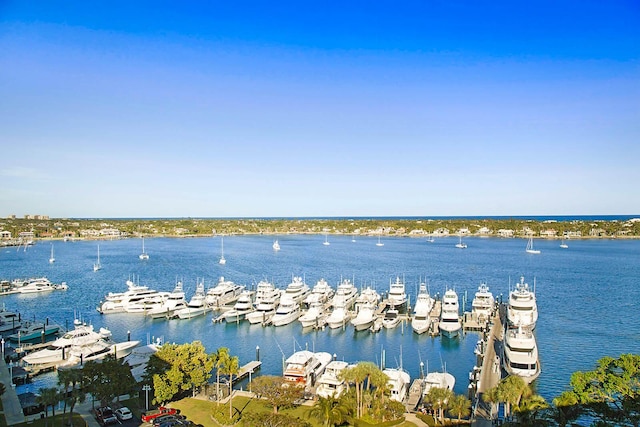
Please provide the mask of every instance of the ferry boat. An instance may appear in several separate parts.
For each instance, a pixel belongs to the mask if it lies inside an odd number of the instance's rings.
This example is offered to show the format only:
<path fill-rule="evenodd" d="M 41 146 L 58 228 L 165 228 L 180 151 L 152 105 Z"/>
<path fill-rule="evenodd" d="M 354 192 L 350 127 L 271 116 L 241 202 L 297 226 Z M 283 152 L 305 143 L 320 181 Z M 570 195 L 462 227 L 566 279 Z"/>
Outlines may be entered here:
<path fill-rule="evenodd" d="M 489 288 L 486 283 L 481 283 L 478 288 L 474 296 L 472 303 L 472 313 L 480 322 L 484 322 L 488 320 L 491 316 L 493 312 L 495 303 L 493 295 L 489 290 Z"/>
<path fill-rule="evenodd" d="M 220 276 L 218 283 L 213 287 L 209 289 L 206 293 L 205 301 L 207 305 L 216 309 L 219 309 L 226 305 L 234 304 L 237 301 L 245 287 L 244 285 L 239 285 Z"/>
<path fill-rule="evenodd" d="M 443 336 L 451 338 L 458 336 L 462 328 L 462 327 L 459 317 L 459 306 L 457 293 L 452 289 L 447 289 L 443 297 L 441 316 L 439 324 L 439 328 Z"/>
<path fill-rule="evenodd" d="M 411 323 L 412 328 L 415 333 L 420 334 L 427 332 L 431 324 L 430 314 L 434 305 L 434 299 L 430 296 L 425 283 L 421 282 L 414 309 L 414 314 Z"/>
<path fill-rule="evenodd" d="M 283 326 L 289 324 L 293 322 L 299 318 L 301 314 L 300 304 L 294 300 L 287 297 L 282 297 L 275 313 L 270 322 L 275 326 Z"/>
<path fill-rule="evenodd" d="M 300 386 L 315 385 L 316 379 L 320 377 L 324 372 L 327 366 L 332 360 L 331 354 L 326 352 L 313 352 L 306 350 L 296 352 L 285 361 L 285 367 L 283 375 L 286 381 Z"/>
<path fill-rule="evenodd" d="M 338 398 L 347 389 L 346 382 L 340 378 L 341 372 L 349 366 L 346 361 L 332 360 L 326 367 L 324 372 L 317 380 L 316 395 L 326 398 L 331 398 L 329 397 Z"/>
<path fill-rule="evenodd" d="M 538 377 L 540 373 L 540 366 L 538 358 L 538 352 L 536 340 L 532 331 L 519 327 L 514 329 L 510 329 L 506 331 L 505 338 L 503 364 L 505 369 L 509 374 L 520 376 L 526 383 L 530 383 Z"/>
<path fill-rule="evenodd" d="M 389 305 L 401 311 L 406 308 L 407 300 L 407 296 L 405 290 L 405 285 L 403 281 L 398 277 L 397 277 L 395 282 L 390 282 L 390 287 L 388 297 L 388 301 Z"/>
<path fill-rule="evenodd" d="M 524 282 L 524 277 L 521 277 L 520 282 L 516 284 L 515 289 L 509 292 L 509 300 L 507 308 L 507 318 L 509 326 L 534 329 L 537 321 L 538 315 L 537 305 L 535 293 L 529 289 L 528 284 Z"/>

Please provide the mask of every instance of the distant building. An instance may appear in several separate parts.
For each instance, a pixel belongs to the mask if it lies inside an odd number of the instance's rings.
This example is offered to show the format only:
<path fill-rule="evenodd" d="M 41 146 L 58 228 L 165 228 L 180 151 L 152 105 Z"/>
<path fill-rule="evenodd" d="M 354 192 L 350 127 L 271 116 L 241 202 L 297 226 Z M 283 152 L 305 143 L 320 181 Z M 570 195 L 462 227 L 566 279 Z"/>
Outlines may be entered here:
<path fill-rule="evenodd" d="M 11 239 L 11 232 L 9 231 L 4 230 L 0 231 L 0 239 Z"/>

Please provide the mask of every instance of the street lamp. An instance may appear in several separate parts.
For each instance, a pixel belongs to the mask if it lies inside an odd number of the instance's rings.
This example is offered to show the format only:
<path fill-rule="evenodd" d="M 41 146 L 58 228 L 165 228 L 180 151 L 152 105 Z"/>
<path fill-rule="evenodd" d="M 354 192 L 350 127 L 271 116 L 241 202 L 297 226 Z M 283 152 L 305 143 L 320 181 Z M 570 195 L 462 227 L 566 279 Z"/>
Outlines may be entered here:
<path fill-rule="evenodd" d="M 148 394 L 151 389 L 151 386 L 147 384 L 145 384 L 142 388 L 143 391 L 145 391 L 146 397 L 145 403 L 146 403 L 145 407 L 147 412 L 149 408 L 148 401 Z"/>
<path fill-rule="evenodd" d="M 2 358 L 4 361 L 5 357 L 5 341 L 3 337 L 0 339 L 0 343 L 2 346 Z"/>
<path fill-rule="evenodd" d="M 13 361 L 10 361 L 9 366 L 10 372 L 10 376 L 11 386 L 13 386 L 13 368 L 14 364 Z"/>
<path fill-rule="evenodd" d="M 253 371 L 253 369 L 249 371 L 249 392 L 251 392 L 251 384 L 252 380 L 251 378 Z"/>

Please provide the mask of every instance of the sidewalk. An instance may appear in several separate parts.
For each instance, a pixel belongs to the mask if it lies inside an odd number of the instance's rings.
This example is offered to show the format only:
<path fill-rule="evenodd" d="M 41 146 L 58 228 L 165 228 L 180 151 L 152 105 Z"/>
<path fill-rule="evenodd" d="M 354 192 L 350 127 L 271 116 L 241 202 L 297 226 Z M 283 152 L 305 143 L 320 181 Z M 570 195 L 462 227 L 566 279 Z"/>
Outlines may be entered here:
<path fill-rule="evenodd" d="M 26 418 L 23 414 L 21 405 L 14 386 L 13 385 L 9 369 L 1 356 L 0 359 L 0 380 L 5 386 L 5 392 L 1 397 L 4 410 L 4 417 L 8 426 L 14 425 L 25 422 Z"/>

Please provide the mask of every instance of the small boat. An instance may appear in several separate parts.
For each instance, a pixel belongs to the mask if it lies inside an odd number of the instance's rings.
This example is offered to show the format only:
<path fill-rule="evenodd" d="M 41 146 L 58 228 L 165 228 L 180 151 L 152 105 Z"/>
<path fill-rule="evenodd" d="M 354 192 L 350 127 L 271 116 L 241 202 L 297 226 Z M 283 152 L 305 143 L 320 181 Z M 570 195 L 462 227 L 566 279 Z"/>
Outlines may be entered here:
<path fill-rule="evenodd" d="M 459 239 L 459 243 L 455 245 L 455 247 L 461 249 L 465 249 L 467 248 L 467 244 L 462 242 L 462 237 L 460 234 Z"/>
<path fill-rule="evenodd" d="M 97 247 L 97 261 L 93 266 L 93 270 L 94 272 L 100 270 L 101 268 L 100 258 L 100 254 L 99 245 Z"/>
<path fill-rule="evenodd" d="M 323 245 L 327 246 L 330 245 L 330 242 L 328 242 L 328 236 L 329 235 L 325 234 L 325 242 L 324 240 Z"/>
<path fill-rule="evenodd" d="M 539 254 L 542 252 L 539 250 L 534 249 L 533 244 L 533 237 L 529 237 L 528 244 L 527 242 L 526 252 L 530 254 Z"/>
<path fill-rule="evenodd" d="M 565 242 L 564 238 L 563 238 L 560 245 L 559 246 L 564 249 L 568 248 L 568 246 Z"/>
<path fill-rule="evenodd" d="M 142 237 L 142 252 L 139 256 L 139 259 L 142 260 L 147 260 L 149 259 L 149 255 L 145 252 L 144 237 Z"/>
<path fill-rule="evenodd" d="M 376 246 L 380 247 L 384 246 L 384 243 L 381 242 L 381 238 L 382 237 L 378 236 L 378 243 L 377 241 Z"/>
<path fill-rule="evenodd" d="M 226 260 L 224 257 L 224 251 L 223 242 L 223 238 L 221 238 L 221 256 L 219 262 L 219 264 L 224 265 L 226 264 Z"/>
<path fill-rule="evenodd" d="M 389 329 L 394 328 L 400 324 L 401 320 L 399 316 L 399 312 L 396 308 L 392 308 L 387 310 L 383 318 L 382 323 L 384 328 Z"/>
<path fill-rule="evenodd" d="M 55 261 L 54 252 L 54 248 L 52 243 L 51 246 L 51 252 L 49 260 L 49 263 L 53 264 Z"/>
<path fill-rule="evenodd" d="M 272 247 L 274 251 L 278 251 L 280 250 L 280 246 L 278 242 L 278 240 L 275 240 L 272 246 Z"/>

